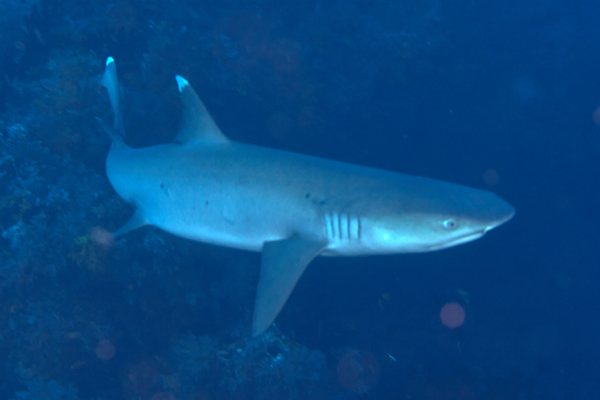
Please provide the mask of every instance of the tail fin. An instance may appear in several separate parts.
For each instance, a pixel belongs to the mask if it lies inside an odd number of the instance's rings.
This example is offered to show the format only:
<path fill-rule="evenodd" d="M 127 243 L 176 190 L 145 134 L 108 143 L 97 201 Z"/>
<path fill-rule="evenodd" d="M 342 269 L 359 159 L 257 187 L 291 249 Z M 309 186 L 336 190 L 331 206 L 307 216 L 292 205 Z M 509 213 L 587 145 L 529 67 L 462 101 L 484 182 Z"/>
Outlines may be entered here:
<path fill-rule="evenodd" d="M 113 128 L 110 128 L 107 124 L 100 120 L 102 126 L 112 139 L 114 144 L 124 144 L 125 130 L 121 112 L 120 103 L 118 78 L 115 61 L 112 57 L 108 57 L 106 61 L 106 65 L 104 73 L 101 80 L 101 84 L 107 89 L 111 106 L 114 114 L 114 119 Z"/>

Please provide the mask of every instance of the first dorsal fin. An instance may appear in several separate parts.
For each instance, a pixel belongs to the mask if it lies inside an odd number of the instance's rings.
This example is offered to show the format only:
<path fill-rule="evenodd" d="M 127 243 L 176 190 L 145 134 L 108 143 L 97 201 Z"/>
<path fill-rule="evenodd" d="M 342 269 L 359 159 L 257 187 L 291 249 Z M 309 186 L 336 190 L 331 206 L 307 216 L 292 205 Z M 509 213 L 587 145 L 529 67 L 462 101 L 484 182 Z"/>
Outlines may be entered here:
<path fill-rule="evenodd" d="M 183 106 L 183 115 L 181 127 L 175 139 L 176 142 L 184 145 L 195 141 L 200 141 L 208 143 L 229 143 L 229 139 L 222 133 L 206 109 L 204 105 L 196 93 L 187 80 L 177 74 L 176 78 Z"/>

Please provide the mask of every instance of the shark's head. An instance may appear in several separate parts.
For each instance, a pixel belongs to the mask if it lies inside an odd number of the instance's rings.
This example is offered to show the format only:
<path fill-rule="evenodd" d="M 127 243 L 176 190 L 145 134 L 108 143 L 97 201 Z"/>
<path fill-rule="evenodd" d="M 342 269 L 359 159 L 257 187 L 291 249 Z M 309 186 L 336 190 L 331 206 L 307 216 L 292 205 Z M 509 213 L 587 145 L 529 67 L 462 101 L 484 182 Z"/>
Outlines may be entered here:
<path fill-rule="evenodd" d="M 423 252 L 439 250 L 466 243 L 478 239 L 490 230 L 501 225 L 511 219 L 516 211 L 512 206 L 491 192 L 427 179 L 420 178 L 412 188 L 396 198 L 395 204 L 386 203 L 377 215 L 364 221 L 365 238 L 373 250 L 380 252 Z"/>

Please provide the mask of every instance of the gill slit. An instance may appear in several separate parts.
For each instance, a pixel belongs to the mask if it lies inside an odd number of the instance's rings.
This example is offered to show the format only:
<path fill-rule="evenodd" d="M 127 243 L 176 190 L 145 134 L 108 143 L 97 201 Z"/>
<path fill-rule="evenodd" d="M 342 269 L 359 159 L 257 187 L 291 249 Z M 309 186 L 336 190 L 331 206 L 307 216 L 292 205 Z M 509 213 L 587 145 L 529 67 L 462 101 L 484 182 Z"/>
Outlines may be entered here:
<path fill-rule="evenodd" d="M 324 214 L 325 228 L 327 239 L 331 242 L 357 241 L 361 241 L 362 237 L 362 221 L 360 217 L 352 215 L 348 213 L 327 212 Z"/>

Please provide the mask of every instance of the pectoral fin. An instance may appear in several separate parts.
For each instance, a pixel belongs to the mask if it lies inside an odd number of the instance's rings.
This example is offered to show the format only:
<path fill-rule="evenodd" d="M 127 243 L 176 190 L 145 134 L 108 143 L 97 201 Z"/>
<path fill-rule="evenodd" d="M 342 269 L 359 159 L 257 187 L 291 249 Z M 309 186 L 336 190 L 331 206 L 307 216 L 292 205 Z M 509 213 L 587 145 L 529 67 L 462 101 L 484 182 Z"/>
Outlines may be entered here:
<path fill-rule="evenodd" d="M 252 333 L 255 337 L 266 330 L 278 315 L 306 267 L 328 244 L 323 241 L 318 241 L 298 235 L 284 240 L 265 242 L 263 248 L 260 276 L 257 291 L 254 312 Z"/>

